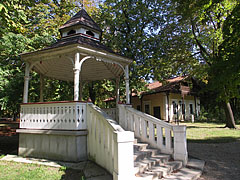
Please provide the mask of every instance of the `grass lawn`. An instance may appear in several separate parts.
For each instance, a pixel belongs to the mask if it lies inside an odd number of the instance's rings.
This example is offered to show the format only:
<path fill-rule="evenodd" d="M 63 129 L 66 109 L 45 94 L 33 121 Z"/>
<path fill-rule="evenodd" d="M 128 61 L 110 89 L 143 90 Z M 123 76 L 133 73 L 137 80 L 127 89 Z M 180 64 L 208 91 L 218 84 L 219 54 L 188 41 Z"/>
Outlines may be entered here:
<path fill-rule="evenodd" d="M 240 130 L 235 130 L 230 129 L 228 128 L 224 128 L 225 124 L 209 123 L 200 123 L 196 122 L 198 123 L 181 123 L 183 126 L 183 124 L 187 126 L 187 138 L 189 142 L 198 142 L 215 143 L 219 143 L 230 142 L 238 140 L 240 140 Z M 240 129 L 240 125 L 238 125 L 238 128 Z"/>
<path fill-rule="evenodd" d="M 55 168 L 46 166 L 42 166 L 33 164 L 27 164 L 12 162 L 4 161 L 0 161 L 0 180 L 30 180 L 28 179 L 35 180 L 59 180 L 62 178 L 61 177 L 66 173 L 58 168 Z"/>

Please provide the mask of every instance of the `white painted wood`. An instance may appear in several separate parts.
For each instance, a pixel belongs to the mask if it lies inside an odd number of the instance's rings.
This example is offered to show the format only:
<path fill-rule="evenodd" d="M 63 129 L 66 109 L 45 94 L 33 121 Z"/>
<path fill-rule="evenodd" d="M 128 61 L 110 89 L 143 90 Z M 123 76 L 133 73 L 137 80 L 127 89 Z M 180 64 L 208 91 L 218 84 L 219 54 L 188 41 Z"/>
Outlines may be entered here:
<path fill-rule="evenodd" d="M 80 54 L 78 51 L 75 55 L 74 70 L 74 101 L 78 101 L 79 99 L 79 83 L 80 67 Z"/>
<path fill-rule="evenodd" d="M 120 77 L 117 77 L 116 80 L 116 84 L 115 82 L 116 88 L 116 108 L 119 102 L 120 96 L 119 82 L 120 84 Z"/>
<path fill-rule="evenodd" d="M 127 64 L 125 67 L 125 77 L 126 91 L 126 104 L 130 104 L 130 98 L 129 83 L 129 68 Z"/>
<path fill-rule="evenodd" d="M 24 88 L 23 99 L 23 103 L 28 103 L 28 94 L 29 82 L 30 76 L 29 78 L 30 72 L 30 67 L 29 63 L 26 63 L 25 71 L 24 82 Z"/>
<path fill-rule="evenodd" d="M 20 122 L 20 128 L 35 129 L 55 129 L 75 130 L 86 129 L 86 103 L 72 102 L 68 102 L 70 103 L 48 103 L 38 104 L 40 103 L 34 104 L 25 104 L 21 105 Z"/>

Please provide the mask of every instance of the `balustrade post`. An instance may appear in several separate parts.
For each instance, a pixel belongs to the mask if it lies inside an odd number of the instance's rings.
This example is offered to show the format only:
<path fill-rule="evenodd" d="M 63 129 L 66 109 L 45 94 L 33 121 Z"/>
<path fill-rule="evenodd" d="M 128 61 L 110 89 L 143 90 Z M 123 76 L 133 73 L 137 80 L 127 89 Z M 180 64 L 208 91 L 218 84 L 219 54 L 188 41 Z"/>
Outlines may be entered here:
<path fill-rule="evenodd" d="M 183 164 L 186 165 L 188 160 L 187 144 L 186 135 L 186 126 L 173 126 L 174 140 L 174 155 L 173 153 L 174 160 L 179 160 L 183 161 Z"/>
<path fill-rule="evenodd" d="M 114 135 L 114 163 L 113 176 L 113 180 L 122 180 L 133 179 L 135 178 L 134 171 L 134 158 L 133 147 L 134 137 L 134 133 L 129 131 L 123 131 L 121 132 L 115 132 Z"/>

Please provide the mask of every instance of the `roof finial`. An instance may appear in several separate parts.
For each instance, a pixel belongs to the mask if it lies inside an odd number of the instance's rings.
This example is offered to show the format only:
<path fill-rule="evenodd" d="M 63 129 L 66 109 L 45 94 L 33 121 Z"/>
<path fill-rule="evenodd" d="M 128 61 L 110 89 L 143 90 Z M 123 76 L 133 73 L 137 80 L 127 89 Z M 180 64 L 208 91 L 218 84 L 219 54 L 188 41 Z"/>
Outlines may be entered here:
<path fill-rule="evenodd" d="M 81 9 L 84 9 L 84 0 L 82 0 L 81 7 Z"/>

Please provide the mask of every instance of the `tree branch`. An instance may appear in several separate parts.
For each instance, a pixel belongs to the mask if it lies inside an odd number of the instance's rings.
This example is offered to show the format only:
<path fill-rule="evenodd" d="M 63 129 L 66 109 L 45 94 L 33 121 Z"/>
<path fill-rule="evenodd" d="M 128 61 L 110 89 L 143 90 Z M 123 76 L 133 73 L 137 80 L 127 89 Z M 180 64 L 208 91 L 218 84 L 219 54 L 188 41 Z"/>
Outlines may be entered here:
<path fill-rule="evenodd" d="M 209 59 L 205 56 L 209 56 L 207 57 L 211 58 L 207 51 L 206 50 L 202 45 L 200 41 L 199 41 L 195 32 L 194 26 L 192 20 L 191 21 L 192 32 L 194 36 L 194 38 L 195 40 L 200 49 L 201 54 L 204 58 L 205 62 L 210 66 L 211 66 L 211 63 L 206 59 Z"/>

